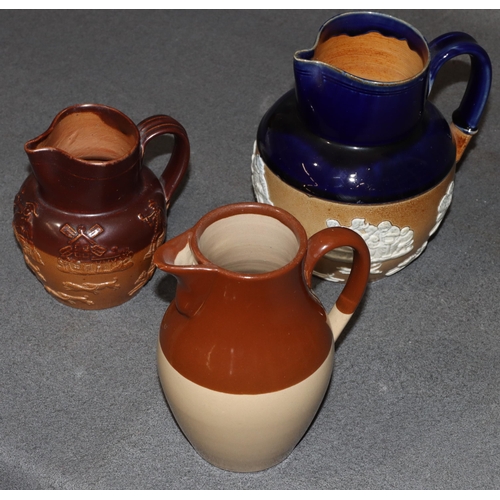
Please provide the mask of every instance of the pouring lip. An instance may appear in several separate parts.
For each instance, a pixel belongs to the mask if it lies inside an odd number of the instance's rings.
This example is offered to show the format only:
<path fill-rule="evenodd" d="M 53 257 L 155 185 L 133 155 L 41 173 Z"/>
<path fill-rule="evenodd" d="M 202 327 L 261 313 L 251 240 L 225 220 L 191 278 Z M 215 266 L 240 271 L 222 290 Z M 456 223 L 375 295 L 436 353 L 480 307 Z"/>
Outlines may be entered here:
<path fill-rule="evenodd" d="M 296 267 L 301 265 L 307 251 L 308 243 L 308 238 L 305 229 L 297 219 L 287 211 L 278 207 L 266 204 L 255 202 L 241 202 L 227 205 L 217 208 L 206 214 L 196 223 L 192 230 L 192 237 L 190 243 L 191 249 L 199 264 L 214 269 L 227 276 L 233 278 L 237 277 L 242 279 L 255 281 L 264 280 L 283 275 Z M 201 236 L 208 227 L 218 221 L 229 217 L 247 214 L 261 215 L 273 218 L 279 221 L 291 230 L 297 239 L 298 244 L 298 248 L 294 257 L 284 265 L 271 271 L 259 273 L 249 273 L 233 271 L 218 265 L 213 262 L 206 257 L 201 250 L 198 243 Z"/>
<path fill-rule="evenodd" d="M 428 42 L 419 30 L 407 22 L 397 17 L 388 14 L 372 11 L 355 11 L 353 12 L 346 12 L 333 17 L 326 21 L 320 28 L 313 46 L 310 48 L 298 50 L 294 53 L 294 61 L 297 63 L 304 63 L 316 65 L 320 67 L 326 68 L 355 82 L 359 82 L 360 84 L 386 88 L 393 88 L 406 85 L 418 79 L 427 72 L 430 64 L 431 56 Z M 412 32 L 420 39 L 425 50 L 425 59 L 422 70 L 414 75 L 404 80 L 388 81 L 373 80 L 361 77 L 335 67 L 327 63 L 306 58 L 306 54 L 313 54 L 319 44 L 335 35 L 332 35 L 322 40 L 323 34 L 330 24 L 348 17 L 359 17 L 367 15 L 373 16 L 380 19 L 384 18 L 390 21 L 399 23 Z M 363 33 L 380 32 L 379 29 L 368 27 Z M 346 31 L 337 33 L 337 35 L 345 34 L 352 37 Z M 404 37 L 400 38 L 392 36 L 399 40 L 408 40 Z"/>
<path fill-rule="evenodd" d="M 57 152 L 75 161 L 81 162 L 86 165 L 101 166 L 109 165 L 119 163 L 132 155 L 137 150 L 140 145 L 140 134 L 136 125 L 127 115 L 115 108 L 103 104 L 93 103 L 82 103 L 72 105 L 65 108 L 56 115 L 47 129 L 36 137 L 26 142 L 24 146 L 25 152 L 29 155 L 37 152 L 46 151 Z M 76 157 L 64 150 L 56 147 L 51 146 L 37 147 L 43 141 L 48 138 L 58 124 L 64 118 L 68 116 L 80 112 L 97 112 L 101 116 L 116 116 L 120 119 L 126 122 L 134 136 L 134 146 L 125 154 L 118 158 L 114 158 L 109 160 L 90 160 Z"/>

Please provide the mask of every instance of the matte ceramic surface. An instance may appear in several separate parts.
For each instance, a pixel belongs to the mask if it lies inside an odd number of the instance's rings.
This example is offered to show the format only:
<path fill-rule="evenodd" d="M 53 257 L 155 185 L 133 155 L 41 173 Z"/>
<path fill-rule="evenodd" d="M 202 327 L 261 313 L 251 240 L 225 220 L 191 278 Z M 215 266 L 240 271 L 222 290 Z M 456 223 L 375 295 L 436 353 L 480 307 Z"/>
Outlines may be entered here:
<path fill-rule="evenodd" d="M 333 346 L 323 364 L 312 374 L 304 380 L 294 385 L 276 392 L 259 394 L 233 394 L 211 390 L 189 380 L 171 366 L 159 344 L 158 349 L 158 368 L 163 387 L 171 409 L 183 431 L 199 454 L 206 460 L 220 468 L 237 472 L 250 472 L 262 470 L 274 466 L 286 458 L 307 430 L 313 419 L 323 398 L 329 383 L 333 367 Z"/>
<path fill-rule="evenodd" d="M 319 232 L 309 239 L 299 222 L 286 211 L 264 204 L 244 203 L 223 207 L 207 214 L 193 228 L 162 245 L 155 253 L 154 262 L 161 269 L 175 276 L 178 282 L 175 300 L 169 305 L 161 325 L 158 350 L 159 375 L 168 403 L 179 425 L 195 449 L 208 461 L 222 468 L 237 471 L 261 470 L 276 464 L 290 453 L 310 424 L 324 396 L 332 370 L 334 342 L 355 310 L 364 293 L 369 271 L 369 252 L 362 238 L 353 231 L 343 228 L 330 228 Z M 319 259 L 329 251 L 340 246 L 351 246 L 354 253 L 353 272 L 331 311 L 328 315 L 310 289 L 312 272 Z"/>
<path fill-rule="evenodd" d="M 120 112 L 104 105 L 75 105 L 60 112 L 46 132 L 24 145 L 33 170 L 15 197 L 13 228 L 27 264 L 50 294 L 65 305 L 85 309 L 101 309 L 116 306 L 132 298 L 151 277 L 155 269 L 152 259 L 155 250 L 165 240 L 167 208 L 172 194 L 183 177 L 189 162 L 189 141 L 184 128 L 174 119 L 165 115 L 157 115 L 144 120 L 137 126 Z M 160 134 L 173 134 L 175 138 L 174 151 L 160 179 L 141 163 L 147 141 Z"/>
<path fill-rule="evenodd" d="M 383 14 L 359 12 L 339 15 L 323 25 L 313 48 L 299 51 L 294 55 L 295 89 L 288 92 L 271 107 L 260 122 L 252 163 L 252 180 L 257 200 L 291 210 L 309 232 L 333 225 L 349 226 L 363 236 L 371 251 L 373 268 L 369 279 L 375 280 L 401 270 L 422 252 L 435 227 L 444 218 L 443 209 L 451 202 L 455 165 L 475 132 L 487 99 L 491 82 L 491 65 L 487 54 L 470 35 L 456 32 L 445 34 L 428 44 L 421 34 L 407 23 Z M 444 62 L 460 54 L 471 55 L 471 76 L 462 101 L 454 114 L 451 126 L 427 98 L 437 73 Z M 342 281 L 349 269 L 348 253 L 336 253 L 322 260 L 322 276 Z M 408 206 L 419 204 L 419 211 L 408 212 Z M 300 206 L 291 200 L 289 196 L 301 198 Z M 394 214 L 405 212 L 404 222 Z M 434 205 L 423 208 L 423 199 Z M 426 211 L 426 221 L 422 224 L 422 210 Z M 398 248 L 386 248 L 389 242 Z M 381 258 L 379 246 L 385 247 Z"/>

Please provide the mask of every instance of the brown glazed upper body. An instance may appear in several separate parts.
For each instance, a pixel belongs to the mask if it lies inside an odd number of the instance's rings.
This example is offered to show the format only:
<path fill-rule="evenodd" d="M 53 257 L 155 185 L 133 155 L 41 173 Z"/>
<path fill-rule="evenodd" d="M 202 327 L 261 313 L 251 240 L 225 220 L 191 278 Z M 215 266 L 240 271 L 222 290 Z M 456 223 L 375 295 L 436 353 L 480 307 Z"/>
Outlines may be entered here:
<path fill-rule="evenodd" d="M 176 120 L 165 115 L 154 116 L 143 121 L 137 126 L 121 112 L 105 105 L 75 105 L 62 111 L 55 118 L 48 130 L 24 146 L 33 169 L 15 197 L 13 228 L 28 267 L 33 271 L 49 293 L 66 305 L 87 309 L 100 309 L 116 306 L 128 300 L 147 282 L 154 272 L 154 266 L 151 261 L 154 250 L 165 240 L 166 212 L 170 198 L 186 171 L 189 160 L 189 143 L 186 132 Z M 159 180 L 141 161 L 147 141 L 157 135 L 165 133 L 175 134 L 175 146 L 169 163 Z"/>
<path fill-rule="evenodd" d="M 320 367 L 331 351 L 334 339 L 328 315 L 309 287 L 314 264 L 328 251 L 342 245 L 353 245 L 357 257 L 351 279 L 336 303 L 344 316 L 352 314 L 363 294 L 368 276 L 369 253 L 361 237 L 345 228 L 327 229 L 308 241 L 305 231 L 297 220 L 284 210 L 262 204 L 243 203 L 223 207 L 207 214 L 195 227 L 161 246 L 155 253 L 155 263 L 161 269 L 174 275 L 178 281 L 176 297 L 165 313 L 160 330 L 160 346 L 168 362 L 182 375 L 194 383 L 213 390 L 234 394 L 259 394 L 282 390 L 306 379 Z"/>

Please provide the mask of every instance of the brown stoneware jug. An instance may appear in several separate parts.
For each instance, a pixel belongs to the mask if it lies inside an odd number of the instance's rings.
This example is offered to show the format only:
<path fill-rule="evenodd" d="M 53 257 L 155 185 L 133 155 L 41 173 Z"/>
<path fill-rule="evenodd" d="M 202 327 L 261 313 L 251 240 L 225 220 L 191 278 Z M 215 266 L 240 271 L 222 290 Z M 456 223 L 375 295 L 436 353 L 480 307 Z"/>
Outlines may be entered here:
<path fill-rule="evenodd" d="M 223 469 L 244 472 L 262 470 L 279 463 L 292 451 L 311 423 L 325 394 L 332 372 L 335 341 L 360 302 L 368 279 L 370 263 L 369 251 L 361 236 L 346 228 L 331 228 L 318 232 L 308 240 L 304 229 L 298 220 L 282 209 L 259 203 L 242 203 L 222 207 L 207 214 L 191 229 L 167 242 L 155 252 L 154 263 L 178 280 L 176 296 L 168 308 L 161 324 L 158 349 L 159 377 L 169 405 L 180 427 L 193 446 L 205 460 Z M 346 284 L 329 315 L 311 290 L 311 276 L 316 263 L 326 252 L 341 246 L 351 246 L 354 255 L 353 268 Z"/>
<path fill-rule="evenodd" d="M 183 177 L 189 162 L 190 148 L 186 130 L 174 119 L 165 115 L 153 116 L 136 125 L 120 111 L 103 105 L 85 104 L 69 107 L 58 114 L 46 132 L 26 143 L 25 149 L 33 169 L 15 198 L 13 228 L 27 264 L 51 295 L 64 304 L 81 309 L 102 309 L 119 305 L 132 298 L 151 277 L 155 269 L 152 259 L 155 250 L 166 238 L 166 212 L 172 195 Z M 172 134 L 175 138 L 174 148 L 167 165 L 159 179 L 142 163 L 144 150 L 149 140 L 160 134 Z"/>

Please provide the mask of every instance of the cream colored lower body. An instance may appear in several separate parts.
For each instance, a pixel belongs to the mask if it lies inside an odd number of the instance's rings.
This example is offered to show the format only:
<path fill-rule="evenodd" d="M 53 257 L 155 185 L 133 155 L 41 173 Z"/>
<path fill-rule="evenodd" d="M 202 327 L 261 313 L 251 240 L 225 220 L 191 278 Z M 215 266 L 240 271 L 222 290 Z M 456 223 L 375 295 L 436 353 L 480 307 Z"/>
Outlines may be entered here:
<path fill-rule="evenodd" d="M 347 227 L 359 233 L 364 239 L 370 251 L 371 260 L 370 281 L 374 281 L 393 274 L 403 269 L 419 256 L 424 250 L 430 237 L 435 233 L 442 221 L 452 200 L 454 181 L 455 167 L 438 185 L 422 194 L 396 202 L 372 204 L 357 204 L 336 202 L 311 196 L 285 183 L 266 166 L 256 149 L 252 159 L 252 181 L 257 201 L 270 204 L 285 209 L 297 218 L 305 228 L 308 237 L 325 228 L 338 226 Z M 352 262 L 352 251 L 347 248 L 340 248 L 329 253 L 320 260 L 314 271 L 316 275 L 332 281 L 345 282 L 349 276 Z"/>
<path fill-rule="evenodd" d="M 276 392 L 254 395 L 238 395 L 219 392 L 205 388 L 188 380 L 173 368 L 164 355 L 158 343 L 158 370 L 162 386 L 169 405 L 176 420 L 185 435 L 195 449 L 205 460 L 222 469 L 239 472 L 249 472 L 262 470 L 276 465 L 287 457 L 308 429 L 321 403 L 329 383 L 333 367 L 334 349 L 333 345 L 327 358 L 313 374 L 303 381 L 291 387 Z"/>

